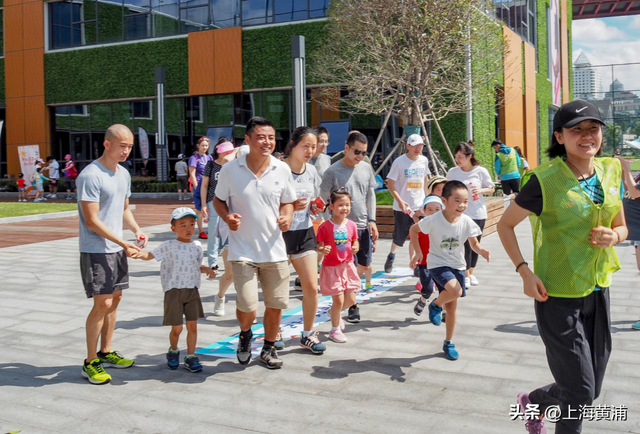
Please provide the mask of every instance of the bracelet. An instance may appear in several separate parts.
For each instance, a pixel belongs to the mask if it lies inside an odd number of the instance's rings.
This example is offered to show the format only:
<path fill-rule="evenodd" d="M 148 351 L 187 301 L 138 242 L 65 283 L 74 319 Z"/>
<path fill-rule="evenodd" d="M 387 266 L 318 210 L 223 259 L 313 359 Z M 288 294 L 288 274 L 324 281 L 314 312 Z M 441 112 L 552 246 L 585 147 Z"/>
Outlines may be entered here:
<path fill-rule="evenodd" d="M 519 268 L 523 265 L 527 265 L 529 264 L 525 261 L 522 262 L 516 266 L 516 270 L 515 268 L 516 273 L 518 272 Z"/>
<path fill-rule="evenodd" d="M 613 231 L 617 236 L 617 240 L 614 244 L 614 246 L 618 245 L 621 241 L 621 239 L 620 235 L 617 231 L 613 230 Z"/>
<path fill-rule="evenodd" d="M 369 222 L 370 223 L 378 224 L 376 222 L 376 220 L 370 219 Z"/>

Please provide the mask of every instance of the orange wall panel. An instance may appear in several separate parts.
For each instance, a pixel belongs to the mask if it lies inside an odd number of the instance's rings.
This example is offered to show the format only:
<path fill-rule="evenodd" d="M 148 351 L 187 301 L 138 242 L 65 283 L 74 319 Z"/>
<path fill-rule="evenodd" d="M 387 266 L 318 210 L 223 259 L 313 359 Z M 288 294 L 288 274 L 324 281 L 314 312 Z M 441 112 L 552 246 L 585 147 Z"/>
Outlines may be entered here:
<path fill-rule="evenodd" d="M 522 40 L 518 35 L 507 27 L 503 25 L 503 34 L 505 38 L 505 42 L 508 46 L 509 50 L 508 54 L 505 58 L 504 65 L 505 74 L 504 81 L 504 133 L 505 143 L 509 146 L 524 146 L 524 110 L 522 88 L 523 90 L 522 75 Z"/>
<path fill-rule="evenodd" d="M 7 123 L 6 127 L 7 135 L 7 144 L 21 144 L 25 143 L 24 103 L 24 98 L 8 98 L 6 101 L 6 119 Z"/>
<path fill-rule="evenodd" d="M 24 57 L 22 51 L 16 51 L 14 52 L 7 52 L 5 55 L 5 81 L 6 99 L 20 97 L 24 96 L 24 69 L 23 65 Z"/>
<path fill-rule="evenodd" d="M 189 33 L 188 38 L 189 78 L 189 91 L 190 95 L 200 95 L 213 94 L 215 91 L 215 84 L 214 77 L 216 72 L 214 68 L 214 30 Z"/>
<path fill-rule="evenodd" d="M 28 97 L 24 98 L 24 115 L 25 119 L 24 123 L 25 127 L 25 142 L 28 143 L 38 144 L 47 141 L 45 123 L 47 107 L 45 106 L 44 96 L 36 96 L 34 97 Z"/>
<path fill-rule="evenodd" d="M 7 144 L 7 173 L 12 174 L 14 178 L 17 178 L 18 173 L 22 172 L 19 163 L 18 146 L 20 145 L 15 145 Z"/>
<path fill-rule="evenodd" d="M 214 46 L 215 94 L 234 93 L 243 91 L 242 84 L 242 27 L 235 27 L 233 28 L 214 30 Z"/>
<path fill-rule="evenodd" d="M 23 50 L 23 8 L 22 4 L 18 4 L 9 6 L 5 2 L 4 13 L 4 24 L 5 46 L 5 53 Z"/>
<path fill-rule="evenodd" d="M 23 5 L 23 17 L 24 23 L 29 23 L 23 27 L 23 33 L 24 49 L 26 50 L 40 48 L 44 49 L 44 2 L 25 2 Z M 38 25 L 38 23 L 42 23 L 42 25 Z"/>
<path fill-rule="evenodd" d="M 35 49 L 22 52 L 24 53 L 24 96 L 42 96 L 45 94 L 44 73 L 44 49 Z"/>

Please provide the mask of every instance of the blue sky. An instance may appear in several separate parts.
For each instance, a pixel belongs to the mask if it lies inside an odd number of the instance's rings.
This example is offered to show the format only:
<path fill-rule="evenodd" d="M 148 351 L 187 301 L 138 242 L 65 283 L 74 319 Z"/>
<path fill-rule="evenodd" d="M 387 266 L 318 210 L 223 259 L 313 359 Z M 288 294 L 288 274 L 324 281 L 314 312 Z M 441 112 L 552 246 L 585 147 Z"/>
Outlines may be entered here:
<path fill-rule="evenodd" d="M 572 36 L 573 50 L 573 61 L 577 58 L 581 51 L 585 52 L 592 65 L 600 65 L 637 62 L 639 64 L 614 68 L 614 77 L 623 83 L 626 90 L 640 91 L 640 14 L 635 16 L 580 20 L 573 21 L 573 32 Z M 603 90 L 608 91 L 612 80 L 610 67 L 601 69 Z"/>

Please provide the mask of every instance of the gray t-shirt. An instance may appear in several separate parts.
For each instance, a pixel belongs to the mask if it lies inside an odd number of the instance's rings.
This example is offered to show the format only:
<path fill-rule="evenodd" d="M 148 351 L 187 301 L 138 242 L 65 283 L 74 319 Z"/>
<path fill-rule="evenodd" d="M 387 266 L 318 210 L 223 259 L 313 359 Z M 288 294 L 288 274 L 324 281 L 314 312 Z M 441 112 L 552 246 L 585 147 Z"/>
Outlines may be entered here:
<path fill-rule="evenodd" d="M 320 189 L 330 193 L 339 189 L 344 186 L 351 196 L 351 212 L 348 218 L 356 223 L 358 229 L 364 229 L 368 227 L 367 204 L 367 195 L 370 189 L 375 189 L 375 178 L 371 166 L 363 161 L 358 164 L 354 167 L 348 167 L 343 164 L 341 160 L 329 167 L 324 174 Z M 375 215 L 371 217 L 375 220 Z"/>
<path fill-rule="evenodd" d="M 289 231 L 306 230 L 313 226 L 310 210 L 311 202 L 318 196 L 319 190 L 320 180 L 315 167 L 310 164 L 306 164 L 304 173 L 297 174 L 292 171 L 293 179 L 293 184 L 297 198 L 303 197 L 307 197 L 307 206 L 305 210 L 298 211 L 294 211 Z"/>
<path fill-rule="evenodd" d="M 311 158 L 310 162 L 315 168 L 319 176 L 321 180 L 325 172 L 331 165 L 331 159 L 328 155 L 323 153 L 316 157 Z"/>
<path fill-rule="evenodd" d="M 175 165 L 176 176 L 187 177 L 188 175 L 188 166 L 186 162 L 184 161 L 178 161 Z"/>
<path fill-rule="evenodd" d="M 131 180 L 129 172 L 125 169 L 119 166 L 115 173 L 108 170 L 96 160 L 81 172 L 76 181 L 78 198 L 79 222 L 79 242 L 80 252 L 89 253 L 115 253 L 123 250 L 120 246 L 104 238 L 87 228 L 81 208 L 80 202 L 96 202 L 100 204 L 98 219 L 104 223 L 116 236 L 122 238 L 123 232 L 123 217 L 125 201 L 131 194 Z"/>

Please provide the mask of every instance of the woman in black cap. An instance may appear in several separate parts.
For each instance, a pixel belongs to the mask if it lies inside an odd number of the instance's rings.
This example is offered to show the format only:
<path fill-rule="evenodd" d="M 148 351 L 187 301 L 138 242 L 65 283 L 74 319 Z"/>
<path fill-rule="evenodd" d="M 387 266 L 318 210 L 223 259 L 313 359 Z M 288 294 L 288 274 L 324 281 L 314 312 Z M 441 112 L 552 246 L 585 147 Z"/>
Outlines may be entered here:
<path fill-rule="evenodd" d="M 506 211 L 498 225 L 498 231 L 505 249 L 522 279 L 525 294 L 535 299 L 535 310 L 538 329 L 546 349 L 548 363 L 555 382 L 532 391 L 517 395 L 521 413 L 530 405 L 537 406 L 541 415 L 525 422 L 528 433 L 546 434 L 542 416 L 558 418 L 555 434 L 581 433 L 582 420 L 578 413 L 599 396 L 611 348 L 611 335 L 609 311 L 609 288 L 613 274 L 620 266 L 613 246 L 626 239 L 627 233 L 621 198 L 622 193 L 620 161 L 613 158 L 594 158 L 602 153 L 602 119 L 596 106 L 586 101 L 576 100 L 562 106 L 555 116 L 551 144 L 547 151 L 550 161 L 527 173 L 523 181 L 524 186 L 512 205 Z M 526 216 L 531 216 L 534 246 L 534 272 L 529 268 L 519 248 L 514 229 Z"/>

